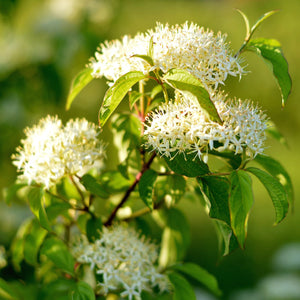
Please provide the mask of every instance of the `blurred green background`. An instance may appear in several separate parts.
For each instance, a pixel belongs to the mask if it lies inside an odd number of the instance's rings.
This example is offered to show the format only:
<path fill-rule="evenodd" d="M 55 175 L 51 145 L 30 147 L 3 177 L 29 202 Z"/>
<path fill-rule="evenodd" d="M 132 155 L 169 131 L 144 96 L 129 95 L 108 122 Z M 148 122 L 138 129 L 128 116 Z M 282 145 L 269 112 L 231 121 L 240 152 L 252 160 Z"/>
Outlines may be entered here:
<path fill-rule="evenodd" d="M 199 203 L 181 205 L 190 221 L 193 236 L 188 258 L 199 263 L 215 275 L 218 279 L 225 298 L 233 295 L 237 290 L 253 288 L 266 276 L 275 272 L 272 266 L 272 258 L 275 252 L 285 244 L 300 242 L 300 215 L 298 203 L 300 190 L 299 168 L 300 126 L 300 90 L 298 85 L 300 73 L 299 45 L 300 11 L 300 0 L 188 0 L 33 0 L 0 0 L 0 139 L 1 167 L 0 184 L 1 189 L 14 182 L 16 174 L 10 158 L 23 135 L 23 128 L 35 124 L 40 118 L 50 114 L 56 114 L 64 120 L 77 117 L 85 117 L 97 123 L 97 111 L 106 87 L 105 80 L 95 80 L 81 93 L 68 113 L 64 109 L 65 101 L 72 78 L 83 68 L 93 54 L 101 41 L 118 38 L 125 34 L 133 34 L 154 27 L 156 22 L 182 23 L 187 20 L 195 22 L 202 26 L 226 33 L 233 49 L 238 50 L 244 38 L 245 29 L 242 17 L 235 11 L 236 7 L 246 13 L 252 23 L 265 12 L 275 9 L 280 11 L 264 23 L 256 33 L 256 37 L 276 38 L 282 43 L 284 54 L 289 63 L 290 73 L 293 80 L 293 90 L 285 108 L 282 111 L 280 93 L 270 71 L 261 59 L 250 53 L 244 55 L 249 73 L 240 82 L 235 78 L 228 79 L 226 89 L 232 97 L 249 98 L 258 102 L 275 123 L 287 140 L 288 148 L 274 141 L 270 141 L 267 153 L 280 161 L 290 173 L 294 184 L 296 199 L 294 213 L 289 215 L 282 223 L 274 227 L 275 215 L 271 201 L 259 183 L 255 182 L 255 204 L 250 215 L 248 237 L 245 251 L 239 250 L 220 261 L 218 260 L 217 239 L 212 223 L 206 215 Z M 29 213 L 20 202 L 8 206 L 0 199 L 0 244 L 8 246 L 19 224 Z M 108 165 L 114 166 L 116 153 L 111 146 Z M 110 142 L 111 138 L 108 126 L 103 133 Z"/>

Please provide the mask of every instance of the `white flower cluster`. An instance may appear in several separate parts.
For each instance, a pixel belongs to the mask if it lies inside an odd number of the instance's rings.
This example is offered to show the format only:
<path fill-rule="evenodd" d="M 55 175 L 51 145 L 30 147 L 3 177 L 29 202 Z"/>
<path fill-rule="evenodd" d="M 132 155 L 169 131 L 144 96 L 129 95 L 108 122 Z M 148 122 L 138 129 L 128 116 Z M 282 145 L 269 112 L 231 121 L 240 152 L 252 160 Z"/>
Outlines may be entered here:
<path fill-rule="evenodd" d="M 158 23 L 154 30 L 149 30 L 144 34 L 140 33 L 132 38 L 126 35 L 122 40 L 115 40 L 101 44 L 95 55 L 91 60 L 90 66 L 93 70 L 92 75 L 95 77 L 105 77 L 109 80 L 115 81 L 121 76 L 130 71 L 141 71 L 147 75 L 151 70 L 158 68 L 165 72 L 173 68 L 180 68 L 188 71 L 200 79 L 203 84 L 207 86 L 217 86 L 224 83 L 228 75 L 236 76 L 240 76 L 244 73 L 243 68 L 240 64 L 239 58 L 233 56 L 226 41 L 226 36 L 219 33 L 216 35 L 211 31 L 192 23 L 186 23 L 179 25 L 171 26 Z M 136 57 L 131 57 L 134 55 L 147 55 L 151 37 L 153 40 L 153 55 L 154 67 L 152 67 L 141 59 Z"/>
<path fill-rule="evenodd" d="M 96 273 L 102 275 L 102 279 L 99 283 L 101 293 L 106 295 L 107 293 L 121 290 L 120 296 L 130 300 L 135 299 L 141 299 L 141 295 L 142 291 L 151 291 L 153 287 L 157 286 L 160 291 L 168 290 L 170 284 L 166 275 L 160 274 L 155 264 L 158 258 L 157 246 L 139 234 L 132 228 L 121 225 L 116 225 L 111 228 L 104 228 L 100 239 L 91 244 L 83 236 L 79 244 L 78 242 L 73 249 L 73 253 L 79 263 L 86 264 L 90 264 L 91 268 L 95 269 Z"/>
<path fill-rule="evenodd" d="M 201 108 L 194 104 L 182 98 L 176 99 L 175 103 L 170 102 L 163 105 L 147 116 L 145 126 L 146 146 L 158 152 L 163 156 L 172 157 L 178 153 L 196 153 L 195 157 L 197 156 L 205 162 L 207 162 L 207 154 L 209 150 L 215 150 L 221 152 L 227 150 L 233 151 L 235 154 L 242 153 L 245 149 L 247 157 L 252 158 L 264 151 L 265 132 L 267 125 L 268 118 L 259 108 L 253 105 L 250 101 L 232 100 L 222 101 L 225 96 L 221 93 L 214 95 L 214 104 L 220 116 L 223 121 L 222 125 L 210 120 Z"/>
<path fill-rule="evenodd" d="M 20 141 L 24 145 L 17 148 L 17 154 L 13 155 L 13 163 L 22 173 L 18 178 L 27 180 L 29 184 L 34 181 L 39 184 L 43 184 L 48 189 L 59 181 L 64 176 L 78 173 L 88 167 L 92 167 L 96 161 L 102 159 L 104 155 L 104 149 L 98 137 L 99 132 L 95 124 L 90 123 L 85 119 L 70 120 L 64 127 L 62 121 L 55 117 L 48 116 L 40 120 L 38 124 L 30 128 L 25 128 L 26 139 Z"/>

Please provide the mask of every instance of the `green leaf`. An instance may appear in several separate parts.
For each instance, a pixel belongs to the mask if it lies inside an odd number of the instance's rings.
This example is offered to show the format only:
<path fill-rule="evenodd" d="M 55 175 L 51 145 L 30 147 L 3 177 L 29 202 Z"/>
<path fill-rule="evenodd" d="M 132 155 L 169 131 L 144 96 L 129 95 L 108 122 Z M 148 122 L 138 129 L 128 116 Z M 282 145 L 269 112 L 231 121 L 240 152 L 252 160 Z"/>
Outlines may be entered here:
<path fill-rule="evenodd" d="M 234 170 L 239 168 L 242 162 L 242 158 L 241 154 L 236 154 L 230 151 L 219 152 L 214 150 L 213 151 L 209 151 L 208 153 L 213 155 L 216 156 L 223 158 Z"/>
<path fill-rule="evenodd" d="M 146 62 L 151 66 L 155 65 L 154 64 L 152 57 L 151 57 L 147 55 L 141 55 L 135 54 L 137 55 L 133 55 L 130 57 L 135 57 L 140 58 Z"/>
<path fill-rule="evenodd" d="M 177 204 L 182 197 L 185 193 L 186 185 L 186 180 L 181 176 L 174 174 L 167 176 L 167 183 L 168 193 L 172 198 L 174 206 L 176 204 Z"/>
<path fill-rule="evenodd" d="M 30 230 L 28 234 L 25 236 L 24 241 L 24 258 L 26 262 L 34 266 L 38 265 L 37 264 L 37 258 L 39 250 L 47 234 L 46 230 L 42 228 L 36 219 L 34 219 L 31 224 Z"/>
<path fill-rule="evenodd" d="M 161 212 L 164 224 L 164 230 L 162 235 L 161 248 L 159 259 L 159 265 L 163 267 L 173 264 L 179 260 L 183 259 L 183 258 L 190 243 L 190 228 L 187 220 L 183 213 L 179 210 L 172 207 L 171 209 Z"/>
<path fill-rule="evenodd" d="M 50 222 L 55 220 L 58 216 L 63 216 L 68 219 L 69 218 L 70 220 L 70 216 L 68 212 L 72 207 L 69 203 L 65 202 L 54 202 L 50 204 L 46 209 L 47 216 Z"/>
<path fill-rule="evenodd" d="M 164 156 L 164 158 L 169 168 L 177 174 L 179 175 L 183 175 L 189 177 L 195 177 L 203 175 L 209 173 L 209 169 L 207 164 L 205 164 L 202 160 L 198 159 L 198 157 L 195 158 L 195 154 L 178 153 L 177 155 L 173 155 L 171 158 Z"/>
<path fill-rule="evenodd" d="M 278 85 L 280 89 L 282 100 L 282 107 L 284 107 L 288 97 L 291 91 L 292 85 L 291 77 L 290 77 L 288 69 L 288 64 L 283 54 L 281 46 L 279 42 L 274 39 L 269 39 L 260 38 L 256 39 L 250 40 L 246 47 L 246 50 L 253 51 L 264 59 L 267 63 L 267 64 L 271 69 Z"/>
<path fill-rule="evenodd" d="M 109 197 L 109 194 L 104 188 L 94 177 L 89 174 L 86 174 L 81 177 L 80 181 L 86 189 L 88 191 L 95 195 L 105 199 Z"/>
<path fill-rule="evenodd" d="M 72 300 L 95 300 L 95 294 L 93 290 L 89 284 L 85 282 L 81 281 L 76 284 L 76 285 L 69 293 L 69 299 Z"/>
<path fill-rule="evenodd" d="M 104 187 L 106 191 L 107 191 L 112 194 L 114 193 L 118 193 L 124 191 L 125 191 L 129 188 L 132 183 L 131 177 L 129 181 L 125 178 L 123 176 L 120 172 L 116 171 L 105 171 L 107 172 L 103 172 L 100 176 L 100 180 Z"/>
<path fill-rule="evenodd" d="M 230 226 L 230 222 L 229 201 L 228 203 L 229 195 L 229 190 L 230 186 L 229 182 L 225 177 L 215 176 L 205 176 L 197 179 L 198 183 L 201 180 L 203 184 L 203 191 L 209 202 L 208 204 L 209 214 L 210 217 L 223 221 Z"/>
<path fill-rule="evenodd" d="M 182 276 L 175 272 L 171 272 L 173 273 L 168 274 L 169 279 L 172 284 L 174 292 L 173 296 L 173 300 L 196 300 L 196 296 L 195 295 L 194 290 L 187 280 Z"/>
<path fill-rule="evenodd" d="M 139 194 L 142 200 L 145 204 L 146 206 L 150 208 L 150 210 L 153 210 L 153 199 L 152 195 L 153 195 L 154 184 L 156 180 L 158 175 L 157 174 L 154 170 L 148 169 L 142 176 L 139 182 L 138 186 L 139 190 Z"/>
<path fill-rule="evenodd" d="M 193 263 L 180 263 L 182 264 L 177 264 L 172 266 L 171 269 L 175 270 L 187 275 L 196 280 L 200 283 L 202 284 L 215 294 L 218 296 L 221 296 L 221 292 L 218 286 L 218 283 L 215 277 L 207 271 L 198 265 Z"/>
<path fill-rule="evenodd" d="M 174 88 L 182 92 L 187 93 L 191 96 L 191 100 L 193 100 L 198 105 L 207 113 L 211 120 L 217 122 L 221 124 L 222 122 L 218 113 L 213 103 L 210 99 L 210 95 L 199 80 L 194 76 L 187 71 L 180 69 L 170 69 L 162 78 L 170 85 Z"/>
<path fill-rule="evenodd" d="M 66 110 L 69 110 L 70 107 L 75 98 L 79 93 L 93 78 L 92 74 L 91 76 L 92 70 L 91 68 L 85 68 L 76 75 L 72 82 L 68 96 L 66 104 Z"/>
<path fill-rule="evenodd" d="M 231 219 L 231 226 L 233 231 L 236 236 L 239 243 L 243 249 L 247 232 L 247 224 L 250 210 L 253 204 L 252 182 L 250 176 L 243 170 L 238 171 L 233 171 L 230 176 L 231 186 L 230 194 L 229 199 L 229 203 Z"/>
<path fill-rule="evenodd" d="M 276 214 L 276 219 L 275 224 L 277 224 L 284 219 L 288 211 L 288 203 L 287 196 L 286 192 L 284 188 L 277 179 L 272 176 L 264 171 L 257 168 L 251 167 L 250 167 L 245 170 L 249 172 L 250 172 L 256 176 L 266 188 L 270 196 L 274 206 Z"/>
<path fill-rule="evenodd" d="M 140 100 L 143 95 L 142 93 L 135 91 L 131 91 L 129 94 L 129 102 L 131 110 L 133 106 L 138 100 Z"/>
<path fill-rule="evenodd" d="M 99 239 L 101 234 L 100 233 L 102 229 L 102 223 L 101 219 L 93 216 L 87 221 L 86 226 L 86 234 L 89 241 L 90 242 L 95 242 L 96 239 Z"/>
<path fill-rule="evenodd" d="M 279 181 L 284 188 L 285 188 L 288 198 L 289 203 L 293 210 L 294 200 L 294 192 L 292 183 L 291 179 L 289 175 L 283 166 L 276 160 L 266 155 L 258 155 L 255 157 L 255 161 L 260 164 L 263 168 Z"/>
<path fill-rule="evenodd" d="M 249 35 L 250 37 L 251 32 L 250 29 L 250 25 L 249 21 L 247 17 L 241 10 L 237 9 L 236 9 L 241 15 L 243 18 L 245 23 L 246 29 L 246 36 L 245 40 Z"/>
<path fill-rule="evenodd" d="M 160 85 L 156 85 L 152 90 L 150 96 L 151 99 L 153 99 L 159 94 L 163 92 L 162 86 Z"/>
<path fill-rule="evenodd" d="M 272 10 L 274 11 L 270 11 L 262 15 L 252 27 L 251 30 L 251 34 L 253 34 L 256 29 L 261 25 L 261 23 L 271 16 L 275 13 L 279 11 L 276 10 Z"/>
<path fill-rule="evenodd" d="M 21 267 L 20 265 L 22 261 L 24 258 L 24 240 L 26 236 L 30 231 L 31 225 L 33 221 L 32 218 L 30 218 L 26 220 L 20 225 L 16 235 L 12 243 L 11 248 L 12 263 L 16 271 L 19 272 L 21 271 Z"/>
<path fill-rule="evenodd" d="M 132 149 L 138 147 L 140 144 L 141 127 L 141 123 L 139 119 L 135 116 L 131 114 L 125 113 L 121 113 L 123 114 L 116 114 L 112 119 L 112 127 L 115 133 L 114 136 L 115 143 L 118 147 L 122 147 L 122 148 L 126 146 L 128 149 Z"/>
<path fill-rule="evenodd" d="M 148 77 L 141 72 L 137 71 L 133 71 L 125 74 L 118 79 L 114 84 L 106 93 L 101 107 L 99 113 L 99 123 L 102 128 L 106 122 L 111 115 L 123 99 L 127 93 L 132 87 L 135 84 L 141 80 L 142 80 Z"/>
<path fill-rule="evenodd" d="M 44 204 L 45 191 L 41 188 L 32 188 L 29 193 L 28 196 L 28 200 L 30 208 L 34 215 L 36 216 L 40 223 L 42 227 L 50 231 L 52 230 L 47 216 L 45 211 Z"/>
<path fill-rule="evenodd" d="M 9 205 L 14 197 L 15 197 L 18 191 L 22 188 L 28 185 L 24 183 L 16 183 L 8 187 L 3 189 L 3 197 L 7 205 Z"/>
<path fill-rule="evenodd" d="M 5 279 L 0 278 L 0 299 L 7 300 L 17 300 L 21 299 L 15 292 L 14 288 L 10 286 L 10 284 L 4 280 Z"/>
<path fill-rule="evenodd" d="M 41 249 L 41 255 L 45 255 L 49 260 L 53 262 L 56 267 L 71 275 L 74 275 L 74 266 L 75 262 L 73 257 L 69 251 L 66 245 L 60 240 L 52 237 L 45 240 Z"/>
<path fill-rule="evenodd" d="M 48 282 L 39 287 L 39 300 L 54 300 L 52 299 L 59 300 L 66 300 L 68 297 L 68 293 L 72 290 L 76 288 L 76 282 L 72 280 L 61 277 L 57 278 L 59 279 L 49 282 Z"/>
<path fill-rule="evenodd" d="M 216 230 L 218 237 L 219 245 L 219 249 L 220 255 L 225 256 L 229 254 L 233 251 L 239 247 L 238 241 L 233 233 L 232 229 L 229 225 L 222 221 L 216 220 L 215 219 Z"/>

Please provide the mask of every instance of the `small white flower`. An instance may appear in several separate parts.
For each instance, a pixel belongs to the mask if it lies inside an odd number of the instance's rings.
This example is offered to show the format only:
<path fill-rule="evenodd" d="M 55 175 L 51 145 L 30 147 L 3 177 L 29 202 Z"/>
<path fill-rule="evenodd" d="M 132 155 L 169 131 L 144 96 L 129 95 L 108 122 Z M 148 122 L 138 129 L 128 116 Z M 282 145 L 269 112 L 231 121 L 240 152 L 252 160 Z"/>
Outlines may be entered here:
<path fill-rule="evenodd" d="M 258 107 L 254 105 L 248 100 L 244 101 L 238 100 L 226 100 L 226 96 L 221 93 L 217 93 L 211 92 L 211 97 L 220 116 L 223 121 L 222 125 L 211 121 L 200 107 L 182 97 L 177 98 L 174 103 L 170 102 L 163 105 L 147 116 L 145 126 L 146 146 L 156 151 L 162 155 L 170 158 L 179 153 L 193 153 L 205 162 L 207 162 L 208 158 L 207 154 L 209 150 L 223 151 L 228 150 L 232 151 L 236 154 L 242 153 L 245 149 L 246 154 L 249 158 L 253 158 L 264 150 L 265 134 L 268 118 Z"/>
<path fill-rule="evenodd" d="M 70 175 L 75 174 L 85 169 L 93 166 L 95 162 L 102 159 L 104 155 L 104 151 L 103 146 L 98 138 L 99 131 L 96 126 L 84 119 L 70 120 L 64 127 L 61 121 L 56 117 L 47 116 L 45 119 L 41 119 L 38 124 L 30 128 L 25 128 L 26 139 L 21 140 L 22 146 L 17 148 L 17 154 L 13 155 L 13 163 L 22 173 L 19 178 L 27 180 L 29 184 L 33 181 L 44 186 L 48 189 L 57 183 L 60 179 L 66 175 Z"/>
<path fill-rule="evenodd" d="M 95 267 L 96 273 L 102 275 L 102 280 L 98 283 L 101 288 L 103 295 L 116 290 L 121 290 L 121 297 L 125 297 L 136 300 L 140 299 L 142 291 L 148 291 L 157 285 L 160 291 L 166 291 L 170 286 L 167 276 L 163 274 L 159 273 L 158 269 L 156 265 L 158 257 L 158 250 L 156 245 L 147 240 L 132 228 L 122 225 L 118 225 L 111 228 L 103 228 L 102 236 L 91 245 L 83 236 L 81 240 L 73 249 L 73 254 L 78 262 L 88 264 L 92 267 Z"/>
<path fill-rule="evenodd" d="M 132 38 L 126 35 L 122 40 L 115 40 L 101 44 L 95 55 L 91 60 L 90 66 L 93 70 L 92 74 L 95 78 L 105 76 L 108 80 L 115 81 L 121 76 L 130 71 L 142 71 L 145 75 L 154 69 L 158 68 L 165 72 L 173 68 L 179 68 L 188 71 L 200 79 L 204 85 L 217 87 L 219 84 L 223 84 L 228 75 L 241 77 L 244 72 L 243 68 L 240 64 L 240 59 L 233 56 L 228 43 L 226 43 L 226 35 L 222 35 L 220 32 L 216 35 L 211 31 L 195 24 L 187 22 L 181 25 L 170 26 L 158 23 L 156 27 L 152 30 L 148 30 L 145 34 L 139 33 Z M 147 55 L 151 38 L 153 38 L 153 54 L 154 68 L 141 59 L 132 55 Z"/>

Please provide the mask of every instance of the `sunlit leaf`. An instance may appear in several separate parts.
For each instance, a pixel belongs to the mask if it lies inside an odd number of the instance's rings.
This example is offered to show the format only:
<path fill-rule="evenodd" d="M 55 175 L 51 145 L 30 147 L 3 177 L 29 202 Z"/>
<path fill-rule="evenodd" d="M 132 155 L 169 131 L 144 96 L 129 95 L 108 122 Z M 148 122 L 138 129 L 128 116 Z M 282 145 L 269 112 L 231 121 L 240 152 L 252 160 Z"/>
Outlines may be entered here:
<path fill-rule="evenodd" d="M 89 68 L 85 68 L 76 75 L 72 82 L 68 96 L 66 104 L 66 109 L 67 111 L 70 107 L 75 98 L 80 92 L 93 78 L 92 74 L 91 76 L 92 71 L 93 70 Z"/>
<path fill-rule="evenodd" d="M 196 105 L 200 105 L 203 110 L 207 113 L 211 120 L 217 122 L 221 124 L 222 122 L 218 113 L 213 103 L 210 99 L 210 96 L 208 92 L 204 87 L 200 81 L 189 72 L 181 69 L 170 69 L 163 77 L 163 79 L 174 88 L 182 92 L 188 93 L 188 94 L 192 95 L 191 100 L 194 100 L 194 96 L 196 100 Z"/>
<path fill-rule="evenodd" d="M 231 187 L 229 199 L 229 203 L 231 219 L 231 226 L 236 237 L 241 247 L 242 247 L 243 249 L 247 233 L 247 226 L 249 214 L 251 208 L 253 204 L 252 182 L 250 177 L 243 169 L 238 171 L 233 171 L 230 176 Z"/>
<path fill-rule="evenodd" d="M 142 80 L 148 77 L 141 72 L 137 71 L 133 71 L 127 73 L 119 78 L 114 84 L 106 93 L 101 107 L 99 113 L 99 124 L 103 127 L 106 122 L 111 115 L 115 110 L 120 103 L 131 88 L 135 84 L 141 80 Z"/>
<path fill-rule="evenodd" d="M 275 224 L 276 224 L 283 220 L 285 217 L 288 211 L 288 203 L 287 196 L 286 192 L 284 188 L 277 179 L 272 176 L 264 171 L 257 168 L 251 167 L 250 167 L 245 170 L 249 172 L 250 172 L 256 176 L 266 188 L 270 196 L 274 206 L 276 214 L 276 219 Z"/>
<path fill-rule="evenodd" d="M 178 271 L 194 279 L 198 282 L 202 284 L 219 297 L 221 294 L 221 292 L 218 286 L 218 283 L 215 277 L 207 271 L 198 265 L 193 263 L 179 263 L 181 264 L 176 264 L 171 267 L 171 269 Z"/>
<path fill-rule="evenodd" d="M 279 42 L 274 39 L 269 39 L 259 38 L 257 39 L 250 40 L 246 47 L 246 49 L 254 52 L 263 58 L 267 63 L 267 64 L 271 69 L 281 92 L 282 102 L 282 106 L 284 107 L 288 97 L 291 91 L 292 85 L 291 77 L 290 77 L 288 69 L 288 64 L 283 54 L 281 46 Z"/>

